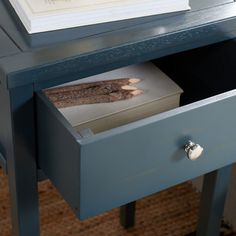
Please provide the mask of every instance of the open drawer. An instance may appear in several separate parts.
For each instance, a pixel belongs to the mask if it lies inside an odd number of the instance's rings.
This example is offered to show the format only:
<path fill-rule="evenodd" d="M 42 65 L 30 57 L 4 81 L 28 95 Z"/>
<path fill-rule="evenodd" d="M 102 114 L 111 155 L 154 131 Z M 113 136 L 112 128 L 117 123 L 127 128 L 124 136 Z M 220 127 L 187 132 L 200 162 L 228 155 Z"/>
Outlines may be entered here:
<path fill-rule="evenodd" d="M 153 116 L 93 135 L 88 134 L 82 137 L 70 124 L 42 92 L 36 94 L 37 106 L 38 138 L 38 157 L 39 165 L 66 200 L 80 219 L 84 219 L 113 208 L 130 202 L 219 168 L 235 162 L 236 158 L 235 142 L 236 138 L 236 114 L 235 110 L 236 104 L 236 90 L 232 90 Z M 188 160 L 184 148 L 189 140 L 200 144 L 204 149 L 202 156 L 194 161 Z M 162 66 L 167 64 L 162 61 Z M 225 78 L 222 83 L 226 82 Z"/>

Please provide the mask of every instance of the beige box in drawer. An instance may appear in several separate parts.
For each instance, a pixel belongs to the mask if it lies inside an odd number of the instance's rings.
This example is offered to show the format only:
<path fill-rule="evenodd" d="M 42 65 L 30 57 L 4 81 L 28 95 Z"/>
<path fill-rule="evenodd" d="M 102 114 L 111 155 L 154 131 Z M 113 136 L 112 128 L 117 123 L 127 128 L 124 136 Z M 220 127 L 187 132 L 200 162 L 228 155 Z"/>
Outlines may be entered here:
<path fill-rule="evenodd" d="M 83 83 L 116 79 L 123 78 L 137 78 L 141 80 L 138 83 L 133 85 L 139 90 L 143 92 L 141 94 L 125 100 L 106 103 L 101 103 L 84 105 L 74 106 L 59 109 L 63 115 L 78 132 L 82 129 L 87 128 L 91 129 L 93 133 L 97 133 L 129 123 L 147 117 L 178 107 L 180 95 L 183 92 L 180 87 L 176 84 L 166 75 L 159 69 L 151 63 L 145 63 L 143 64 L 129 66 L 86 78 L 75 82 L 63 85 L 63 86 L 67 85 Z"/>

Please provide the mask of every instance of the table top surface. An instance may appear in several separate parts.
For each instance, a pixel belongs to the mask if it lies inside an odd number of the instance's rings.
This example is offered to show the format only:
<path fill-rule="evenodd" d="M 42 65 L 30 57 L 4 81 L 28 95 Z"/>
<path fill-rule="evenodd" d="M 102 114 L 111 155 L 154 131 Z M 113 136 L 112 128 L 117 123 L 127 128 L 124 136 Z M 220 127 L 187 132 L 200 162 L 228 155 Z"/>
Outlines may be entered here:
<path fill-rule="evenodd" d="M 192 0 L 192 10 L 182 14 L 173 14 L 162 16 L 154 16 L 142 19 L 138 19 L 121 22 L 116 22 L 94 26 L 75 28 L 30 35 L 25 30 L 6 1 L 0 0 L 0 68 L 2 73 L 7 78 L 3 81 L 8 89 L 29 84 L 34 82 L 36 90 L 81 78 L 131 64 L 139 63 L 148 60 L 207 45 L 229 39 L 234 38 L 236 33 L 236 3 L 229 0 L 215 0 L 201 1 Z M 214 1 L 215 7 L 211 6 Z"/>

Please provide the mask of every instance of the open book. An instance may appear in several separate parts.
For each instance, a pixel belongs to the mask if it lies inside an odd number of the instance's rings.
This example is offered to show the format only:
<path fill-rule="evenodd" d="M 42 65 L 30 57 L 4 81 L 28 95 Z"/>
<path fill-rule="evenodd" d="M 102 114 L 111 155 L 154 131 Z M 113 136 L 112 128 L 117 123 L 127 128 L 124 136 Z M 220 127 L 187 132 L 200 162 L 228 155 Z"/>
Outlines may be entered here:
<path fill-rule="evenodd" d="M 187 10 L 190 9 L 189 4 L 189 0 L 111 0 L 36 0 L 9 0 L 26 29 L 30 33 L 42 32 L 61 29 L 95 24 L 134 18 L 154 15 L 167 13 Z"/>

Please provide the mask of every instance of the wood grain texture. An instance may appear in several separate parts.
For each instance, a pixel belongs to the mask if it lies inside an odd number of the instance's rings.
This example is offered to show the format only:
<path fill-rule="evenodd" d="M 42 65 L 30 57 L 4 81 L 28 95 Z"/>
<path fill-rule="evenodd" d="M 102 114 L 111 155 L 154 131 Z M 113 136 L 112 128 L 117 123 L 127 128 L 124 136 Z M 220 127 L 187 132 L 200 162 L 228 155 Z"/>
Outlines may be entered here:
<path fill-rule="evenodd" d="M 137 88 L 129 85 L 139 82 L 141 80 L 137 79 L 124 78 L 122 79 L 116 79 L 112 80 L 100 81 L 70 85 L 49 89 L 44 91 L 45 94 L 52 103 L 58 108 L 62 108 L 87 104 L 104 103 L 109 103 L 129 99 L 142 93 L 142 91 Z"/>

